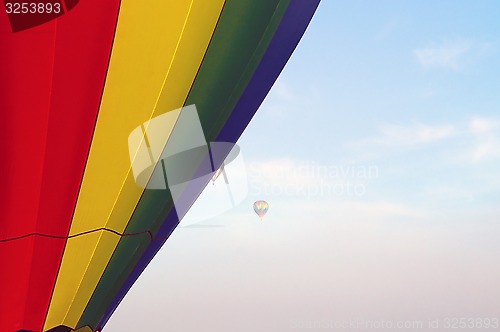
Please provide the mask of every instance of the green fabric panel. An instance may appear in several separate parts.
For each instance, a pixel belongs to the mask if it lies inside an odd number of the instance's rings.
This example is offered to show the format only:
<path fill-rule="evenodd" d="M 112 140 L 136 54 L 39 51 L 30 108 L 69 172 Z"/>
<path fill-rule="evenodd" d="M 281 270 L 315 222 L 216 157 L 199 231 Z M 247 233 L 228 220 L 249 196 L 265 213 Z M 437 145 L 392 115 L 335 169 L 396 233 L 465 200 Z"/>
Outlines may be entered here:
<path fill-rule="evenodd" d="M 197 78 L 193 84 L 193 88 L 186 101 L 186 105 L 195 104 L 197 108 L 206 137 L 210 141 L 214 140 L 232 111 L 258 66 L 289 4 L 289 0 L 258 0 L 260 7 L 255 5 L 257 1 L 243 1 L 227 3 L 228 14 L 227 19 L 229 23 L 221 26 L 220 32 L 214 36 Z M 238 13 L 246 13 L 245 17 L 239 17 Z M 234 13 L 229 13 L 232 9 Z M 262 22 L 267 22 L 263 26 Z"/>
<path fill-rule="evenodd" d="M 150 243 L 150 237 L 148 233 L 138 235 L 128 236 L 122 237 L 119 244 L 121 250 L 115 250 L 112 258 L 108 264 L 105 274 L 101 279 L 95 292 L 81 318 L 76 329 L 89 325 L 94 329 L 100 317 L 106 310 L 109 306 L 111 301 L 119 289 L 117 284 L 121 284 L 125 282 L 126 278 L 131 272 L 139 259 Z"/>
<path fill-rule="evenodd" d="M 184 105 L 195 104 L 208 142 L 213 141 L 224 125 L 260 62 L 289 4 L 289 0 L 227 0 L 219 22 L 191 91 Z M 150 242 L 149 235 L 143 236 L 130 236 L 122 238 L 78 325 L 79 327 L 87 325 L 95 327 L 121 287 Z M 173 207 L 169 190 L 145 190 L 143 195 L 126 229 L 125 234 L 133 234 L 150 230 L 154 236 Z"/>

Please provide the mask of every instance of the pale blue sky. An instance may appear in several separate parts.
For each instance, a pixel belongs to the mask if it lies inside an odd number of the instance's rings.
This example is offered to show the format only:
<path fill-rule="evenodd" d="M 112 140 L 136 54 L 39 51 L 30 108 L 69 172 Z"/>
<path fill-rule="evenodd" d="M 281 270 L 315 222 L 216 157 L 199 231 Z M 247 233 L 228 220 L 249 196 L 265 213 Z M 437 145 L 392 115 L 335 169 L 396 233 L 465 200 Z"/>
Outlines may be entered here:
<path fill-rule="evenodd" d="M 428 320 L 438 319 L 442 331 L 447 318 L 500 317 L 500 266 L 500 84 L 500 1 L 345 1 L 323 0 L 307 32 L 283 73 L 240 140 L 249 182 L 249 196 L 235 209 L 193 227 L 178 228 L 110 321 L 106 331 L 143 331 L 274 332 L 322 329 L 308 324 L 343 322 L 350 320 L 396 322 L 406 320 L 425 322 L 420 331 L 429 331 Z M 261 199 L 269 200 L 270 210 L 262 223 L 252 211 L 252 202 Z"/>

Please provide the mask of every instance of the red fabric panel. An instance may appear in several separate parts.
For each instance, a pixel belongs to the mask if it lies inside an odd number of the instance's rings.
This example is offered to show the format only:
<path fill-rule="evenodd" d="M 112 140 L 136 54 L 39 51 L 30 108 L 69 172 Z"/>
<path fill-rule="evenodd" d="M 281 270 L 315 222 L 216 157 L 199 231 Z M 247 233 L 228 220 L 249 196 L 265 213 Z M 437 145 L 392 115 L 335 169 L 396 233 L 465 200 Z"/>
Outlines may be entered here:
<path fill-rule="evenodd" d="M 3 187 L 0 191 L 0 210 L 2 214 L 0 226 L 0 240 L 24 235 L 35 230 L 38 201 L 44 157 L 48 123 L 53 63 L 55 21 L 33 29 L 14 34 L 10 30 L 10 26 L 6 15 L 0 12 L 0 126 L 1 162 Z"/>
<path fill-rule="evenodd" d="M 0 243 L 1 270 L 0 277 L 0 304 L 0 331 L 16 331 L 21 329 L 32 331 L 41 331 L 52 291 L 52 284 L 55 279 L 59 262 L 53 259 L 62 253 L 66 239 L 58 239 L 36 236 L 31 236 L 19 240 Z"/>
<path fill-rule="evenodd" d="M 7 16 L 2 8 L 0 12 L 0 176 L 2 187 L 0 196 L 0 331 L 15 331 L 22 329 L 38 331 L 42 328 L 67 236 L 83 173 L 97 115 L 109 60 L 120 1 L 87 0 L 78 2 L 74 8 L 57 19 L 29 29 L 13 33 Z M 51 237 L 33 236 L 20 239 L 16 238 L 35 233 Z"/>

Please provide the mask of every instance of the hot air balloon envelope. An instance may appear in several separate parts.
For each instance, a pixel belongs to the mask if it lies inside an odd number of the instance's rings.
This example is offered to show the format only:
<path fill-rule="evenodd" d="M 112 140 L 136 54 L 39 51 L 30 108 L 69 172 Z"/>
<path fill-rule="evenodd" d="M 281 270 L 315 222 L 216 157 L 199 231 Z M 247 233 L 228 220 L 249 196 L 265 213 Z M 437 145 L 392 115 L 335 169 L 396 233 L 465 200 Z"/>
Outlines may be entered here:
<path fill-rule="evenodd" d="M 261 200 L 260 201 L 256 201 L 253 206 L 253 208 L 256 213 L 260 218 L 262 220 L 269 208 L 269 204 L 265 201 Z"/>
<path fill-rule="evenodd" d="M 232 147 L 257 111 L 298 44 L 317 8 L 320 0 L 150 0 L 146 1 L 130 0 L 27 0 L 22 2 L 4 0 L 0 12 L 0 142 L 2 187 L 0 200 L 0 332 L 29 331 L 100 331 L 137 279 L 154 257 L 225 160 L 231 148 L 209 149 L 208 145 L 226 143 Z"/>

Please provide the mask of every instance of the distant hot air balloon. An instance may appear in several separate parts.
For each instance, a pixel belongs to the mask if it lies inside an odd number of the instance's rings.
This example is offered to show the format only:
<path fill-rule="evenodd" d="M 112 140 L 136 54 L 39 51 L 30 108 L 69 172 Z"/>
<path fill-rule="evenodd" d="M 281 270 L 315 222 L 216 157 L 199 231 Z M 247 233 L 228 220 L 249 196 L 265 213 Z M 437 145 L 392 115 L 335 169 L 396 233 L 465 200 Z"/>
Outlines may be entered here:
<path fill-rule="evenodd" d="M 261 221 L 267 212 L 269 207 L 269 205 L 266 201 L 260 200 L 261 201 L 256 201 L 253 206 L 253 208 L 256 213 L 260 218 Z"/>
<path fill-rule="evenodd" d="M 135 282 L 177 226 L 186 211 L 196 200 L 226 156 L 212 151 L 212 158 L 207 157 L 207 142 L 236 142 L 262 103 L 302 37 L 319 4 L 319 0 L 52 0 L 27 1 L 5 1 L 0 12 L 0 171 L 1 178 L 0 205 L 0 332 L 29 331 L 100 331 Z M 202 165 L 210 165 L 210 172 L 200 171 Z"/>

